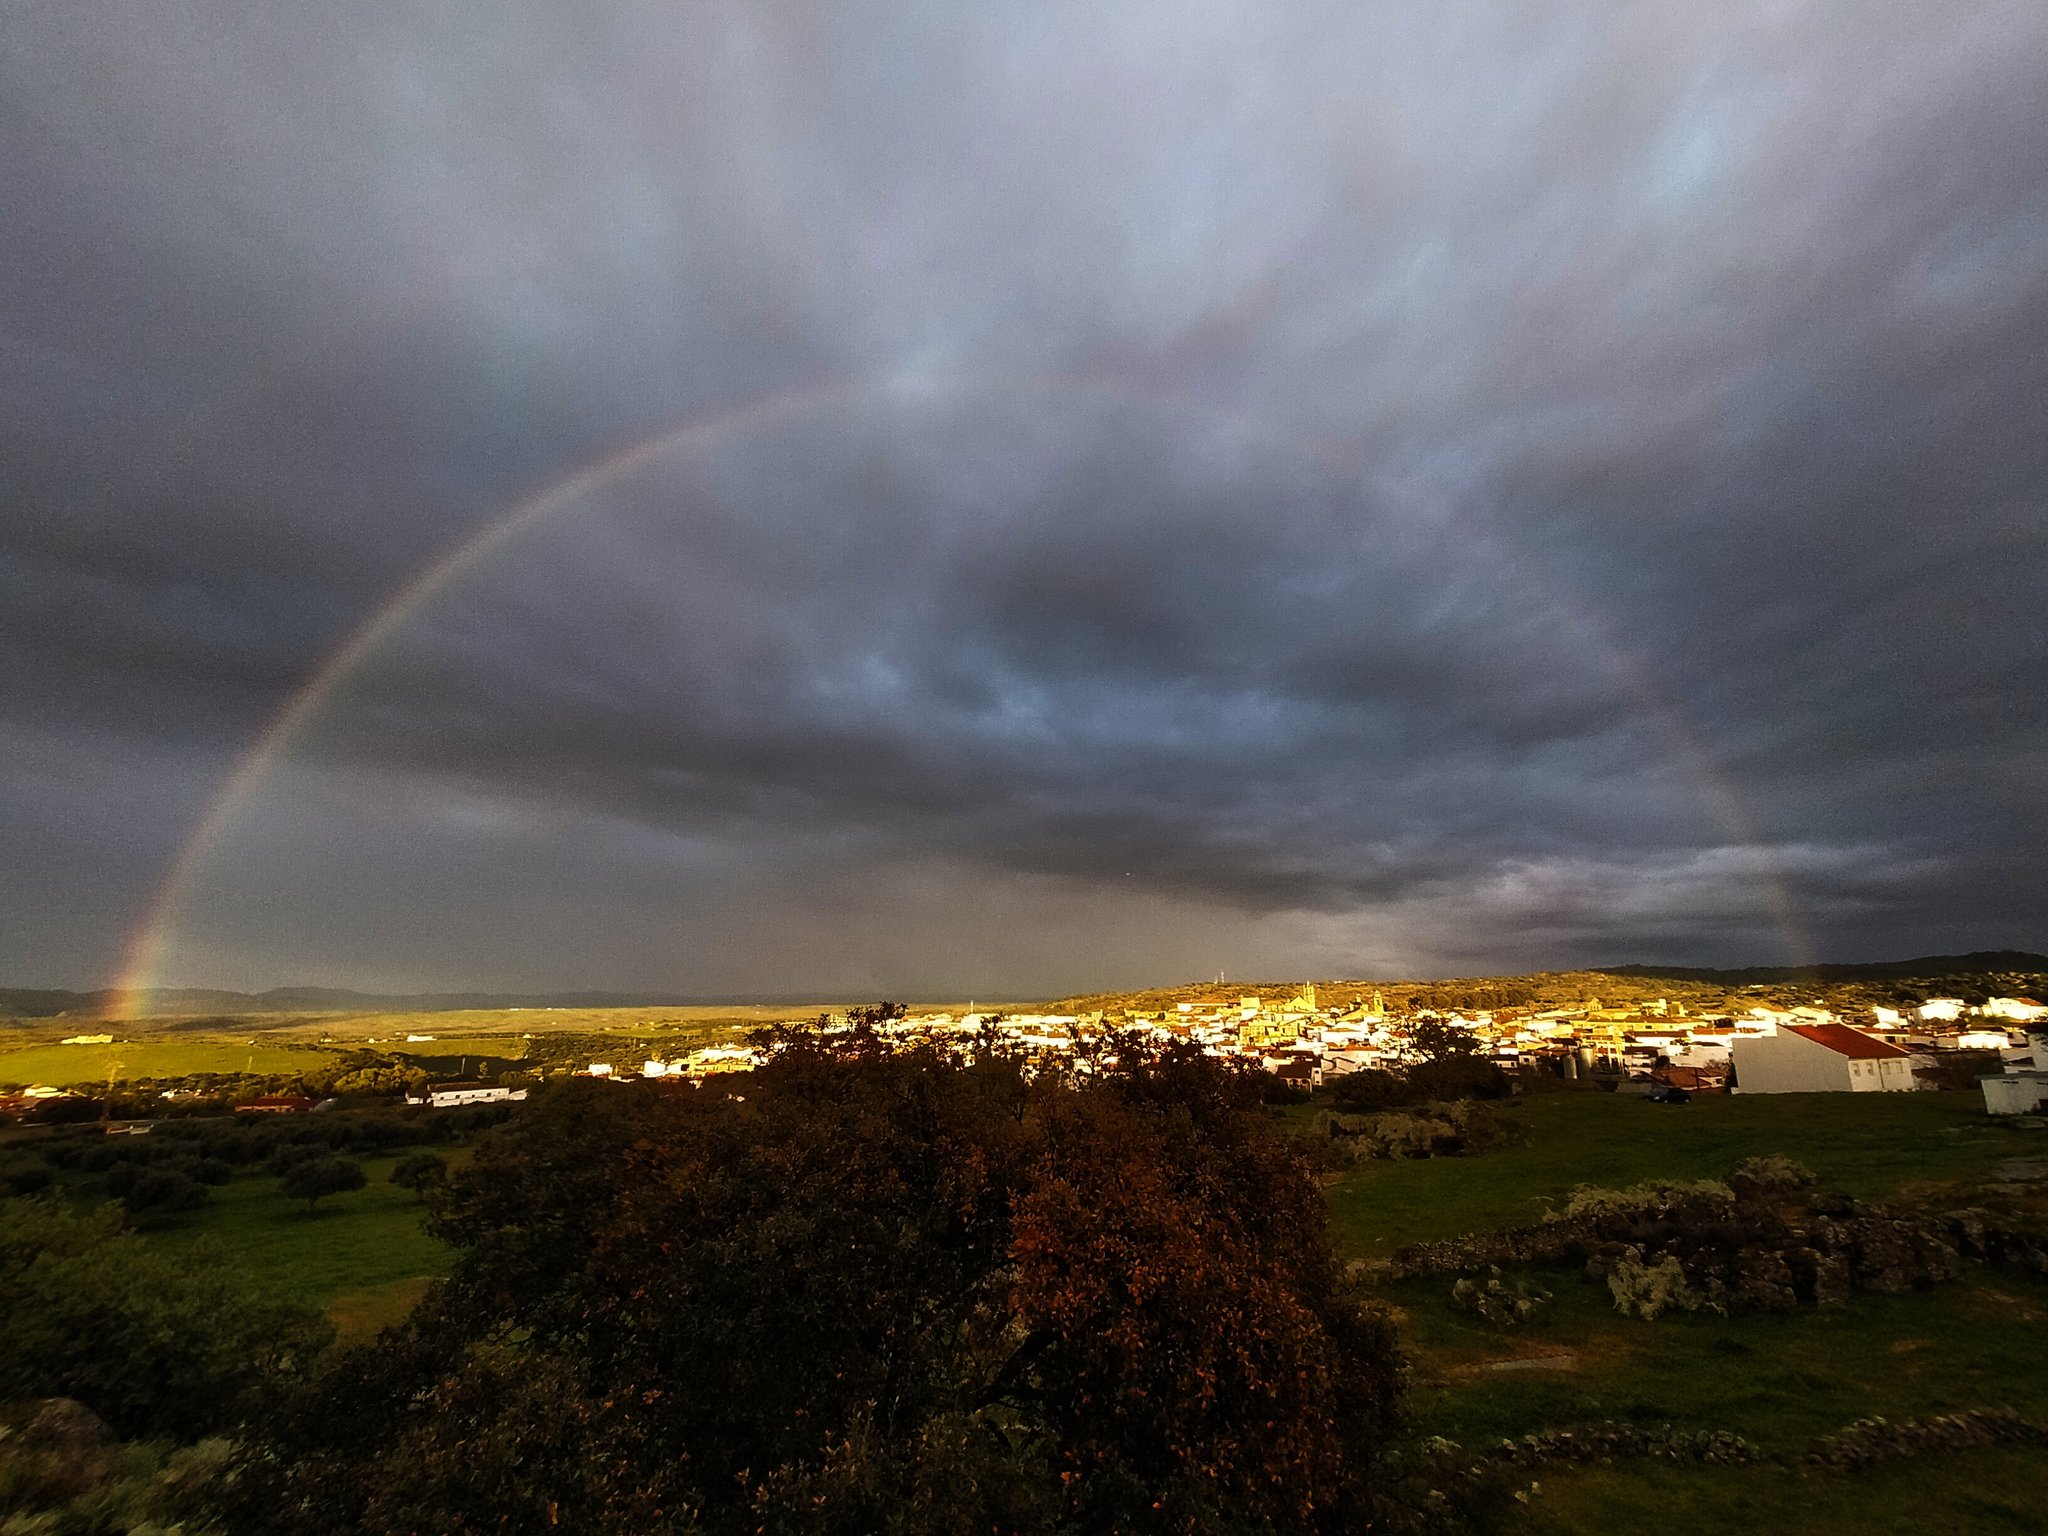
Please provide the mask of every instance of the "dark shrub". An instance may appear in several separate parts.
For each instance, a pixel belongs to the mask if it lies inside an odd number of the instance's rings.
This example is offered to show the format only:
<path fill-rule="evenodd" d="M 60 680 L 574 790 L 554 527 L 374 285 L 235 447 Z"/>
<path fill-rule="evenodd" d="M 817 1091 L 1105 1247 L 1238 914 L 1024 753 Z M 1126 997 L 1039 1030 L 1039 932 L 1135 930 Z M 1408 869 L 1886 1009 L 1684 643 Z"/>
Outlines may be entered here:
<path fill-rule="evenodd" d="M 138 1170 L 122 1194 L 123 1207 L 131 1214 L 178 1211 L 198 1205 L 207 1198 L 207 1187 L 176 1169 L 151 1167 Z"/>
<path fill-rule="evenodd" d="M 50 1201 L 12 1201 L 0 1212 L 0 1401 L 61 1397 L 77 1398 L 124 1436 L 199 1437 L 231 1422 L 239 1395 L 260 1375 L 324 1341 L 327 1326 L 315 1315 L 273 1301 L 238 1277 L 224 1256 L 204 1248 L 172 1260 L 121 1228 L 118 1213 L 109 1208 L 81 1217 Z"/>

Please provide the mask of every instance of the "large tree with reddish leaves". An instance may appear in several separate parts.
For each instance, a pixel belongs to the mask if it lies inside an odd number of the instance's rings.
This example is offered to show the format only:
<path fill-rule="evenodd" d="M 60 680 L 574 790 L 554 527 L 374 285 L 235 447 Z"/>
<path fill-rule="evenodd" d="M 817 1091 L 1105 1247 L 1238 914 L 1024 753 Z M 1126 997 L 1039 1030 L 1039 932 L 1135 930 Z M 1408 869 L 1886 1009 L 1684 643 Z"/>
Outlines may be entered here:
<path fill-rule="evenodd" d="M 1317 1183 L 1299 1145 L 1274 1133 L 1247 1079 L 1190 1053 L 1121 1049 L 1116 1070 L 1084 1085 L 1027 1077 L 1000 1055 L 962 1066 L 929 1051 L 894 1052 L 862 1030 L 846 1040 L 785 1034 L 774 1061 L 730 1090 L 580 1084 L 546 1093 L 435 1196 L 439 1231 L 464 1249 L 456 1271 L 407 1326 L 344 1358 L 313 1388 L 273 1404 L 243 1461 L 241 1525 L 341 1531 L 870 1532 L 1351 1530 L 1370 1516 L 1373 1466 L 1397 1381 L 1390 1326 L 1345 1288 L 1329 1253 Z"/>

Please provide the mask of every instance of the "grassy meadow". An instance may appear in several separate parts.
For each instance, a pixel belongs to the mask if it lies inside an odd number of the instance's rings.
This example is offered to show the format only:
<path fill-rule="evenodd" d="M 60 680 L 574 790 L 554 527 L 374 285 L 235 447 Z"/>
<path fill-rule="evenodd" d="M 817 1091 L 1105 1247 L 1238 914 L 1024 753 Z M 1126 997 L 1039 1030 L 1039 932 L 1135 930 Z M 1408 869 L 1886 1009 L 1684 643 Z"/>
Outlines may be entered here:
<path fill-rule="evenodd" d="M 359 1158 L 368 1182 L 363 1189 L 324 1198 L 309 1213 L 304 1202 L 284 1196 L 277 1178 L 259 1174 L 239 1177 L 212 1191 L 203 1206 L 144 1220 L 138 1230 L 168 1252 L 204 1262 L 210 1250 L 223 1250 L 266 1291 L 325 1311 L 347 1337 L 363 1337 L 403 1317 L 433 1280 L 446 1273 L 454 1252 L 425 1233 L 419 1197 L 388 1182 L 398 1156 Z M 453 1166 L 467 1155 L 461 1149 L 436 1148 L 435 1152 Z"/>
<path fill-rule="evenodd" d="M 0 1049 L 0 1083 L 41 1084 L 58 1087 L 86 1084 L 104 1085 L 111 1075 L 117 1083 L 145 1079 L 163 1079 L 202 1073 L 291 1073 L 309 1070 L 335 1059 L 337 1053 L 312 1046 L 292 1046 L 245 1033 L 194 1038 L 137 1038 L 106 1045 L 69 1045 L 47 1043 Z"/>
<path fill-rule="evenodd" d="M 2012 1269 L 1982 1267 L 1928 1294 L 1857 1295 L 1841 1306 L 1762 1316 L 1667 1315 L 1651 1323 L 1619 1316 L 1604 1286 L 1575 1271 L 1535 1271 L 1528 1277 L 1553 1294 L 1553 1311 L 1530 1327 L 1502 1332 L 1449 1305 L 1449 1280 L 1414 1280 L 1387 1286 L 1413 1365 L 1410 1406 L 1423 1430 L 1477 1446 L 1536 1431 L 1610 1421 L 1736 1432 L 1778 1459 L 1758 1467 L 1680 1467 L 1631 1462 L 1607 1467 L 1547 1469 L 1512 1530 L 1552 1533 L 1635 1529 L 1650 1518 L 1676 1518 L 1696 1533 L 2040 1532 L 2039 1453 L 1992 1449 L 1926 1458 L 1853 1476 L 1803 1472 L 1796 1462 L 1810 1442 L 1873 1414 L 1895 1420 L 2005 1405 L 2048 1419 L 2048 1282 Z M 1778 1152 L 1809 1165 L 1824 1185 L 1866 1198 L 1909 1197 L 2041 1212 L 2043 1187 L 2001 1185 L 2001 1164 L 2048 1156 L 2048 1133 L 1988 1120 L 1976 1094 L 1707 1097 L 1669 1108 L 1615 1095 L 1538 1096 L 1507 1110 L 1527 1131 L 1523 1143 L 1467 1158 L 1370 1163 L 1333 1180 L 1328 1197 L 1339 1246 L 1357 1257 L 1379 1258 L 1408 1243 L 1533 1222 L 1579 1183 L 1618 1187 L 1651 1178 L 1717 1177 L 1743 1157 Z"/>
<path fill-rule="evenodd" d="M 1509 1113 L 1528 1133 L 1524 1144 L 1476 1157 L 1364 1164 L 1330 1188 L 1332 1219 L 1341 1244 L 1360 1257 L 1384 1257 L 1403 1244 L 1533 1223 L 1580 1184 L 1617 1188 L 1649 1179 L 1697 1179 L 1720 1176 L 1742 1158 L 1778 1152 L 1810 1167 L 1824 1186 L 1858 1197 L 1879 1198 L 1982 1186 L 2003 1161 L 2048 1155 L 2048 1138 L 1989 1118 L 1977 1093 L 1836 1094 L 1700 1096 L 1687 1105 L 1662 1106 L 1619 1094 L 1538 1095 L 1512 1102 Z"/>

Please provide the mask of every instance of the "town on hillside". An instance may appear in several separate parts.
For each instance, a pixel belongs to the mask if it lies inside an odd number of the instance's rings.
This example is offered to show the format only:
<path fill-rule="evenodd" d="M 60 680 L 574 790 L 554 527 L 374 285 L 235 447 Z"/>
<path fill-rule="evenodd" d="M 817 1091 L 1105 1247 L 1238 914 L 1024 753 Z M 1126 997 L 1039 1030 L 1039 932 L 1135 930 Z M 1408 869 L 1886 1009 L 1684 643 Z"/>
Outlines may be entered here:
<path fill-rule="evenodd" d="M 1332 999 L 1313 982 L 1283 1000 L 1248 994 L 1233 1000 L 1070 1012 L 913 1012 L 889 1008 L 825 1014 L 819 1024 L 828 1033 L 871 1027 L 892 1041 L 965 1048 L 977 1042 L 997 1043 L 1037 1066 L 1091 1072 L 1122 1036 L 1191 1044 L 1211 1055 L 1247 1059 L 1304 1092 L 1352 1072 L 1403 1068 L 1419 1058 L 1418 1025 L 1448 1026 L 1476 1054 L 1513 1076 L 1600 1080 L 1620 1091 L 1685 1094 L 1914 1090 L 1980 1066 L 1987 1106 L 1994 1114 L 2033 1111 L 2048 1092 L 2048 1005 L 2028 997 L 1993 997 L 1974 1005 L 1953 997 L 1929 997 L 1907 1007 L 1873 1005 L 1842 1013 L 1820 1003 L 1697 1013 L 1667 997 L 1608 1008 L 1592 997 L 1579 1006 L 1435 1010 L 1391 1006 L 1380 990 Z M 751 1069 L 771 1045 L 709 1045 L 670 1060 L 650 1057 L 637 1066 L 593 1059 L 581 1068 L 593 1077 L 689 1078 Z"/>

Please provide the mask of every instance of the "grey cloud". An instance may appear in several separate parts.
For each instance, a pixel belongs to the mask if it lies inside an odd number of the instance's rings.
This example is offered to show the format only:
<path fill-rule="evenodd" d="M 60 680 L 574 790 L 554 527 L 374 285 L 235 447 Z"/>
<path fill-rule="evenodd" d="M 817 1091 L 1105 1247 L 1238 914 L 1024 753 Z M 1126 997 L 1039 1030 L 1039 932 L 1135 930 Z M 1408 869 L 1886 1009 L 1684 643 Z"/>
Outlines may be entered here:
<path fill-rule="evenodd" d="M 2048 724 L 2042 687 L 2048 337 L 2048 27 L 2035 6 L 1377 7 L 1334 5 L 692 7 L 611 1 L 571 22 L 530 6 L 289 15 L 216 4 L 16 7 L 0 25 L 0 395 L 0 721 L 7 733 L 0 964 L 24 981 L 97 981 L 226 765 L 331 651 L 430 561 L 567 471 L 678 422 L 779 396 L 794 403 L 613 480 L 476 565 L 370 660 L 276 770 L 192 890 L 180 980 L 639 984 L 990 981 L 1013 991 L 1209 968 L 1446 969 L 1623 957 L 1760 961 L 1785 951 L 1769 890 L 1783 882 L 1828 953 L 2041 942 Z"/>

